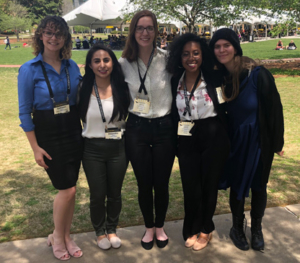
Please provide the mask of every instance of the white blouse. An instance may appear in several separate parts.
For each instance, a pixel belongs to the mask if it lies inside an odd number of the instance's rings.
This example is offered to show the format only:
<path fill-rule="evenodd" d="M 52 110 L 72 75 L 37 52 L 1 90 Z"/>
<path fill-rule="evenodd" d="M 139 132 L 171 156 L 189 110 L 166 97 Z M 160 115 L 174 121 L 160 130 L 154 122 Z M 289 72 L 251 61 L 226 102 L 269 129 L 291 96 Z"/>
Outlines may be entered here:
<path fill-rule="evenodd" d="M 196 89 L 193 96 L 190 101 L 189 104 L 191 111 L 191 116 L 190 118 L 188 111 L 185 116 L 183 114 L 186 107 L 186 103 L 184 95 L 184 90 L 180 90 L 183 84 L 185 73 L 184 72 L 179 82 L 177 89 L 176 103 L 179 115 L 181 120 L 194 120 L 203 119 L 216 116 L 217 114 L 214 107 L 213 103 L 208 93 L 206 87 L 206 83 L 202 76 L 201 78 L 202 80 L 200 84 Z M 190 96 L 190 92 L 187 92 L 188 100 Z"/>
<path fill-rule="evenodd" d="M 155 53 L 151 64 L 148 70 L 147 75 L 145 81 L 145 85 L 148 95 L 146 96 L 143 90 L 139 97 L 142 99 L 150 99 L 150 109 L 147 114 L 141 113 L 132 112 L 134 101 L 138 93 L 140 86 L 140 80 L 138 70 L 138 65 L 139 65 L 140 72 L 142 78 L 145 74 L 147 67 L 139 57 L 138 59 L 138 63 L 135 61 L 131 63 L 127 61 L 127 59 L 121 57 L 119 60 L 120 63 L 125 76 L 125 80 L 128 84 L 129 89 L 130 93 L 130 101 L 129 112 L 142 117 L 149 118 L 155 118 L 165 116 L 171 112 L 172 97 L 171 88 L 171 79 L 172 75 L 166 71 L 166 61 L 167 51 L 157 48 Z"/>
<path fill-rule="evenodd" d="M 109 128 L 114 128 L 125 129 L 125 121 L 119 121 L 111 123 L 109 123 L 112 115 L 114 105 L 113 101 L 113 97 L 110 97 L 106 99 L 101 99 L 101 101 L 106 121 L 104 125 L 102 118 L 99 107 L 97 99 L 94 95 L 91 94 L 90 98 L 89 105 L 86 116 L 86 123 L 83 122 L 83 127 L 82 136 L 88 138 L 105 138 L 105 125 Z"/>

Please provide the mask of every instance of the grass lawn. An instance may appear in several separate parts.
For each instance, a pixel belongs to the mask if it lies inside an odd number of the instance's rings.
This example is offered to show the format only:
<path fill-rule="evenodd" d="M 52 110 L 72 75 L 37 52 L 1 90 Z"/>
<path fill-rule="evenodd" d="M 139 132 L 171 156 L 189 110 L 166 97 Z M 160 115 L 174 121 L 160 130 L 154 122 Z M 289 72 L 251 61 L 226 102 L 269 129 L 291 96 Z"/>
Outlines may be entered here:
<path fill-rule="evenodd" d="M 0 65 L 21 65 L 28 61 L 29 60 L 34 58 L 33 51 L 31 47 L 23 48 L 21 43 L 17 44 L 12 44 L 12 49 L 10 50 L 4 50 L 5 46 L 6 45 L 0 45 Z M 78 64 L 85 64 L 86 55 L 88 51 L 89 50 L 73 50 L 72 55 L 72 59 Z M 122 51 L 114 51 L 118 59 L 121 55 Z M 13 47 L 18 45 L 22 46 L 19 48 L 15 48 Z"/>
<path fill-rule="evenodd" d="M 298 38 L 293 40 L 299 48 L 296 50 L 280 50 L 282 51 L 275 50 L 276 44 L 278 40 L 275 40 L 256 42 L 242 44 L 242 48 L 245 56 L 248 56 L 254 59 L 271 59 L 294 58 L 300 58 L 300 39 Z M 21 42 L 16 44 L 12 44 L 12 50 L 4 50 L 5 45 L 0 45 L 0 65 L 17 65 L 22 64 L 31 59 L 35 57 L 32 53 L 32 48 L 23 48 Z M 85 50 L 74 50 L 72 53 L 72 58 L 76 63 L 80 64 L 84 64 L 87 51 Z M 283 39 L 284 45 L 288 45 L 290 39 Z M 115 53 L 118 58 L 121 56 L 121 51 L 116 51 Z M 22 48 L 13 48 L 18 45 Z"/>
<path fill-rule="evenodd" d="M 297 50 L 275 50 L 276 45 L 278 41 L 278 39 L 271 40 L 267 41 L 252 42 L 243 44 L 241 46 L 243 50 L 243 55 L 247 56 L 254 59 L 273 59 L 294 58 L 299 58 L 300 56 L 300 38 L 296 38 L 294 39 L 293 39 L 297 47 L 298 47 Z M 282 39 L 284 46 L 288 45 L 291 39 L 286 39 L 282 38 Z"/>
<path fill-rule="evenodd" d="M 17 90 L 17 68 L 0 68 L 0 124 L 1 128 L 0 135 L 0 243 L 12 240 L 46 236 L 53 230 L 52 205 L 54 197 L 57 192 L 53 187 L 45 171 L 35 163 L 31 149 L 24 133 L 19 126 Z M 299 168 L 300 162 L 300 139 L 299 134 L 300 126 L 299 122 L 300 116 L 300 96 L 298 90 L 298 78 L 288 77 L 276 79 L 284 107 L 285 125 L 285 153 L 283 159 L 276 155 L 268 188 L 268 207 L 299 203 L 300 197 L 300 172 Z M 137 184 L 131 167 L 129 167 L 126 174 L 122 192 L 123 200 L 123 207 L 120 218 L 120 226 L 143 224 L 142 218 L 137 199 Z M 80 232 L 93 231 L 89 213 L 89 191 L 85 176 L 81 169 L 78 183 L 74 218 L 71 232 Z M 167 220 L 183 219 L 183 206 L 183 197 L 179 170 L 177 161 L 175 161 L 170 182 L 170 202 L 167 216 Z M 230 212 L 228 202 L 228 191 L 220 191 L 216 212 L 217 214 Z M 245 205 L 249 209 L 249 199 Z M 1 59 L 4 54 L 0 54 Z"/>

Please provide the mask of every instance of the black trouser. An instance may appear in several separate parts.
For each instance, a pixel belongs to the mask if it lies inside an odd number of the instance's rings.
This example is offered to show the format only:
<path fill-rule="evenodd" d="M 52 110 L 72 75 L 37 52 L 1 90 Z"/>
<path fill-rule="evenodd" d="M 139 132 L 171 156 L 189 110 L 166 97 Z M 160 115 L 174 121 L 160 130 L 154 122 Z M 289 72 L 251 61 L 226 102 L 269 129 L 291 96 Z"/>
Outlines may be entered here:
<path fill-rule="evenodd" d="M 139 117 L 133 114 L 130 114 L 127 121 L 126 128 L 126 140 L 125 142 L 127 155 L 132 165 L 138 184 L 138 198 L 141 211 L 147 228 L 158 227 L 163 227 L 169 200 L 169 190 L 168 186 L 175 155 L 176 137 L 176 132 L 170 115 L 154 119 L 150 119 Z M 155 209 L 155 220 L 153 214 L 153 198 Z M 153 189 L 154 191 L 154 199 L 153 196 Z"/>
<path fill-rule="evenodd" d="M 218 117 L 212 117 L 205 119 L 197 120 L 195 130 L 192 136 L 179 136 L 178 156 L 184 195 L 184 203 L 185 215 L 183 227 L 183 234 L 184 240 L 192 236 L 201 232 L 208 234 L 216 229 L 212 220 L 215 210 L 217 201 L 218 189 L 218 181 L 229 153 L 230 145 L 228 135 Z"/>
<path fill-rule="evenodd" d="M 258 191 L 251 189 L 251 217 L 257 219 L 261 218 L 264 216 L 264 212 L 266 207 L 267 200 L 267 196 L 266 185 L 265 186 L 261 188 L 262 189 Z M 230 207 L 233 215 L 242 219 L 244 212 L 245 197 L 240 200 L 237 199 L 237 195 L 235 191 L 231 189 L 230 192 Z"/>
<path fill-rule="evenodd" d="M 90 208 L 91 220 L 97 236 L 106 234 L 116 233 L 116 230 L 122 205 L 121 194 L 121 190 L 123 181 L 126 171 L 128 165 L 128 161 L 125 154 L 125 147 L 124 138 L 121 140 L 107 140 L 103 138 L 96 138 L 88 139 L 87 137 L 84 141 L 83 167 L 86 175 L 90 190 Z"/>

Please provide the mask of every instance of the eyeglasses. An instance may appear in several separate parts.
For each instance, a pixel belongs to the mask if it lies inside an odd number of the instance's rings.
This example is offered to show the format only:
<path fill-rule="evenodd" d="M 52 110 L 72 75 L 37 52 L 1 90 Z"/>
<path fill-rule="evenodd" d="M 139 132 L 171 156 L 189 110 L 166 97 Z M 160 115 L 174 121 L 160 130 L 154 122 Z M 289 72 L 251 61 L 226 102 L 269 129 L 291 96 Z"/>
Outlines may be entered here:
<path fill-rule="evenodd" d="M 183 60 L 186 60 L 190 58 L 191 57 L 195 59 L 196 59 L 196 60 L 201 58 L 201 54 L 199 53 L 191 53 L 193 54 L 187 53 L 183 53 L 181 56 Z"/>
<path fill-rule="evenodd" d="M 138 33 L 143 33 L 146 28 L 147 33 L 148 32 L 149 33 L 153 33 L 154 31 L 154 27 L 152 26 L 145 27 L 141 26 L 137 26 L 135 31 Z"/>
<path fill-rule="evenodd" d="M 59 40 L 63 38 L 63 34 L 60 32 L 52 33 L 54 32 L 48 31 L 43 31 L 43 36 L 47 38 L 52 38 L 54 34 L 56 38 L 57 39 Z"/>

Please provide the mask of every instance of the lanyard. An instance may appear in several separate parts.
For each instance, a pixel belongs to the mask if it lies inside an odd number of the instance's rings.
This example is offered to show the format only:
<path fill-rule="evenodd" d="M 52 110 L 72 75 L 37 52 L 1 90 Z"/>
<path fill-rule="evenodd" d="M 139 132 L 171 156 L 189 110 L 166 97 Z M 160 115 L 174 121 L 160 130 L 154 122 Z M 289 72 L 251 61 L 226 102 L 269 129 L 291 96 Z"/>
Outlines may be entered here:
<path fill-rule="evenodd" d="M 94 89 L 96 96 L 98 102 L 99 108 L 103 122 L 104 124 L 106 121 L 102 105 L 101 100 L 99 95 L 98 90 L 96 83 L 96 81 L 94 81 Z"/>
<path fill-rule="evenodd" d="M 147 91 L 145 86 L 144 84 L 148 70 L 153 59 L 154 53 L 154 47 L 151 53 L 150 58 L 151 59 L 149 59 L 146 71 L 144 77 L 142 78 L 140 73 L 138 61 L 137 62 L 138 71 L 141 84 L 140 85 L 139 91 L 137 92 L 142 93 L 143 90 L 144 92 L 144 94 L 147 95 Z"/>
<path fill-rule="evenodd" d="M 184 85 L 184 94 L 186 105 L 185 112 L 184 110 L 183 116 L 185 116 L 188 111 L 190 118 L 191 116 L 191 112 L 189 103 L 191 99 L 193 96 L 195 90 L 196 90 L 198 82 L 199 82 L 201 75 L 201 70 L 199 74 L 200 75 L 198 75 L 192 90 L 190 94 L 189 100 L 187 94 L 187 89 L 185 81 L 183 81 Z"/>
<path fill-rule="evenodd" d="M 53 90 L 52 90 L 49 79 L 46 72 L 45 66 L 44 66 L 42 61 L 40 61 L 41 66 L 43 71 L 44 77 L 46 81 L 50 96 L 51 100 L 52 98 L 53 103 L 55 103 L 54 98 Z M 70 80 L 69 72 L 67 68 L 68 67 L 65 67 L 65 71 L 67 76 L 67 101 L 69 101 L 69 97 L 71 89 Z"/>

